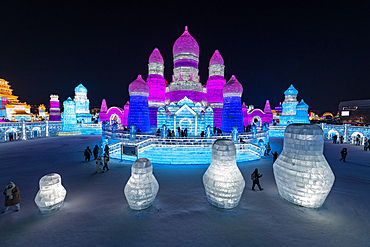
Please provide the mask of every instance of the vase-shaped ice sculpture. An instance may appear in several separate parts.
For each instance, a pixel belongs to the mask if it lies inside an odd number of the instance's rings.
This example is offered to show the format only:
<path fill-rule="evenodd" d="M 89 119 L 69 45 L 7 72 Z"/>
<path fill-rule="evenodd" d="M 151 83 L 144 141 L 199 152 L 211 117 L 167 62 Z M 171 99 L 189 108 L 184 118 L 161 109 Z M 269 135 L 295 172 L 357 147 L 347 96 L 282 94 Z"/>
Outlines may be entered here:
<path fill-rule="evenodd" d="M 236 163 L 236 150 L 233 141 L 226 139 L 219 139 L 213 144 L 212 151 L 212 160 L 211 164 L 203 176 L 203 182 L 209 203 L 217 207 L 229 209 L 236 207 L 238 204 L 245 186 L 245 181 Z"/>
<path fill-rule="evenodd" d="M 156 179 L 153 174 L 153 170 L 151 162 L 146 158 L 141 158 L 136 160 L 132 166 L 131 171 L 131 176 L 126 185 L 124 189 L 124 193 L 131 209 L 136 210 L 142 210 L 147 208 L 151 206 L 154 201 L 159 189 L 159 185 Z"/>
<path fill-rule="evenodd" d="M 291 124 L 286 128 L 284 136 L 284 147 L 282 152 L 273 165 L 273 169 L 275 178 L 279 193 L 283 198 L 292 203 L 302 206 L 313 208 L 318 208 L 323 204 L 333 185 L 335 177 L 323 154 L 323 148 L 324 142 L 322 129 L 318 125 L 300 124 Z"/>
<path fill-rule="evenodd" d="M 62 206 L 66 195 L 66 191 L 61 182 L 61 176 L 55 173 L 51 173 L 44 176 L 40 179 L 39 184 L 40 189 L 37 194 L 35 198 L 35 203 L 39 208 L 41 212 L 49 212 L 57 210 Z"/>

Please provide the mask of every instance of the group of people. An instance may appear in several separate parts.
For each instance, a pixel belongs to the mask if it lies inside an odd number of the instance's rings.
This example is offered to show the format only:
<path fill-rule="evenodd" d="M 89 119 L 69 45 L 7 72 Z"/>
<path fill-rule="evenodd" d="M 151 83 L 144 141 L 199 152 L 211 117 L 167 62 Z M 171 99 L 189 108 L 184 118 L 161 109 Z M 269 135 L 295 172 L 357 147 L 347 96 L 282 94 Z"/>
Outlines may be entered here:
<path fill-rule="evenodd" d="M 98 145 L 95 145 L 95 146 L 92 153 L 88 145 L 84 152 L 85 160 L 89 162 L 92 154 L 94 155 L 94 160 L 96 160 L 96 169 L 95 173 L 99 173 L 97 172 L 104 173 L 105 168 L 108 172 L 109 170 L 108 166 L 109 158 L 109 149 L 108 145 L 105 145 L 103 157 L 102 156 L 98 156 L 99 152 L 99 148 Z"/>
<path fill-rule="evenodd" d="M 339 137 L 339 143 L 338 141 L 338 137 L 339 136 L 335 135 L 331 138 L 333 139 L 333 143 L 336 144 L 340 144 L 338 143 L 343 144 L 344 138 L 342 135 Z"/>

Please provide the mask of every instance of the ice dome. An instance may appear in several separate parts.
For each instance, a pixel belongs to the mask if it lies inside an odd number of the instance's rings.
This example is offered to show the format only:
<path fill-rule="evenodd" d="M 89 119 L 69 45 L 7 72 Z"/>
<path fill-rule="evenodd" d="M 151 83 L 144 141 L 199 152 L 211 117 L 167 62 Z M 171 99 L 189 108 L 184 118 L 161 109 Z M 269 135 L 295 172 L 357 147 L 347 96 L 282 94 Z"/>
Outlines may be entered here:
<path fill-rule="evenodd" d="M 152 165 L 149 159 L 145 158 L 140 158 L 135 161 L 131 168 L 131 176 L 124 189 L 124 193 L 131 209 L 136 210 L 142 210 L 147 208 L 151 206 L 157 194 L 159 189 L 159 185 L 156 179 L 152 173 L 153 171 Z"/>
<path fill-rule="evenodd" d="M 217 207 L 229 209 L 236 207 L 238 204 L 245 186 L 245 181 L 236 163 L 236 153 L 235 144 L 230 139 L 217 139 L 212 146 L 212 162 L 203 176 L 203 182 L 209 203 Z"/>
<path fill-rule="evenodd" d="M 149 63 L 155 63 L 164 64 L 164 61 L 162 56 L 158 48 L 155 48 L 151 54 L 149 58 Z"/>
<path fill-rule="evenodd" d="M 298 92 L 294 87 L 292 83 L 289 88 L 284 92 L 284 95 L 297 95 L 298 93 Z"/>
<path fill-rule="evenodd" d="M 236 79 L 235 75 L 232 75 L 231 79 L 227 82 L 223 88 L 223 95 L 224 97 L 237 96 L 241 97 L 241 96 L 243 92 L 243 88 L 239 81 Z"/>
<path fill-rule="evenodd" d="M 75 92 L 78 92 L 87 93 L 87 88 L 80 83 L 75 89 Z"/>
<path fill-rule="evenodd" d="M 147 96 L 149 95 L 149 87 L 147 83 L 143 80 L 140 74 L 139 74 L 137 78 L 131 84 L 130 82 L 129 88 L 129 92 L 130 96 L 136 95 Z"/>
<path fill-rule="evenodd" d="M 75 102 L 70 98 L 72 97 L 68 97 L 63 103 L 64 107 L 65 106 L 75 105 Z"/>
<path fill-rule="evenodd" d="M 302 124 L 290 124 L 286 129 L 284 135 L 284 142 L 283 150 L 273 165 L 273 170 L 275 179 L 279 193 L 285 200 L 298 205 L 313 208 L 318 208 L 323 204 L 333 185 L 335 178 L 333 173 L 323 154 L 324 142 L 323 131 L 318 125 Z"/>
<path fill-rule="evenodd" d="M 61 176 L 56 173 L 52 173 L 44 176 L 40 179 L 39 184 L 40 189 L 37 194 L 35 198 L 35 202 L 36 204 L 42 212 L 48 212 L 53 211 L 59 209 L 62 205 L 64 201 L 66 194 L 66 189 L 62 186 L 61 181 Z"/>
<path fill-rule="evenodd" d="M 175 41 L 173 48 L 173 55 L 175 55 L 179 53 L 193 53 L 199 56 L 199 46 L 196 40 L 192 37 L 188 31 L 188 27 L 186 25 L 184 33 Z"/>
<path fill-rule="evenodd" d="M 209 65 L 217 64 L 221 64 L 224 65 L 224 61 L 221 55 L 217 49 L 212 56 L 210 60 Z"/>
<path fill-rule="evenodd" d="M 304 102 L 303 98 L 298 105 L 297 103 L 297 110 L 298 108 L 303 109 L 307 109 L 310 107 Z"/>

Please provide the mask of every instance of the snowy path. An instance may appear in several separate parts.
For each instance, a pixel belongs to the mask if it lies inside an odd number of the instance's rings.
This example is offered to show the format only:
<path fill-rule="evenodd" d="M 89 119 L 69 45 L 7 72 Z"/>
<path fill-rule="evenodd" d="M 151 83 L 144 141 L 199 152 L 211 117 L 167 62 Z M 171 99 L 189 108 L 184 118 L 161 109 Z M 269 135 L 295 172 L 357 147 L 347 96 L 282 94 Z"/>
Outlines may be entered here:
<path fill-rule="evenodd" d="M 91 148 L 100 142 L 100 136 L 81 136 L 77 137 L 57 137 L 0 144 L 0 185 L 1 191 L 9 181 L 13 181 L 20 189 L 22 202 L 20 212 L 13 212 L 14 208 L 0 216 L 0 246 L 201 246 L 370 246 L 370 152 L 364 152 L 363 147 L 326 143 L 324 153 L 336 177 L 333 188 L 322 208 L 315 210 L 296 206 L 284 200 L 278 195 L 272 171 L 271 156 L 258 161 L 250 162 L 239 166 L 246 182 L 246 187 L 238 207 L 231 210 L 220 210 L 208 204 L 202 182 L 202 176 L 208 166 L 184 166 L 154 165 L 154 173 L 160 185 L 159 193 L 153 206 L 145 211 L 137 212 L 130 209 L 123 194 L 123 188 L 130 175 L 130 163 L 121 163 L 112 159 L 109 164 L 110 171 L 103 174 L 92 174 L 95 170 L 95 162 L 83 162 L 83 150 L 88 144 Z M 38 181 L 44 174 L 56 172 L 62 176 L 62 182 L 67 191 L 66 202 L 60 210 L 50 215 L 42 215 L 33 201 L 38 189 Z M 250 173 L 257 167 L 264 175 L 261 180 L 263 191 L 251 191 Z M 282 138 L 271 138 L 272 150 L 282 151 Z M 347 163 L 339 162 L 339 152 L 344 145 L 348 148 Z"/>

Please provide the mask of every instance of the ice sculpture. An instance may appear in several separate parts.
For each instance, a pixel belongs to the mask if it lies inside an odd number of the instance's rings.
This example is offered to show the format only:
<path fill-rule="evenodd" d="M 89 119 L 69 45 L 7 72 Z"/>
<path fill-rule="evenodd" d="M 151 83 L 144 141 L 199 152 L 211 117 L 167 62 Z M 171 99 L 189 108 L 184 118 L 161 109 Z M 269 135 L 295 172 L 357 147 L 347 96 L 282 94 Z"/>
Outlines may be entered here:
<path fill-rule="evenodd" d="M 284 136 L 284 147 L 282 152 L 273 165 L 273 169 L 275 178 L 279 193 L 282 197 L 288 201 L 298 205 L 313 208 L 318 208 L 323 204 L 333 185 L 335 177 L 323 154 L 323 146 L 324 142 L 322 129 L 318 125 L 300 124 L 291 124 L 286 128 Z"/>
<path fill-rule="evenodd" d="M 159 189 L 159 185 L 156 179 L 152 173 L 153 171 L 152 165 L 149 159 L 145 158 L 141 158 L 136 160 L 132 166 L 131 171 L 131 176 L 126 185 L 124 189 L 124 193 L 131 209 L 136 210 L 142 210 L 147 208 L 151 206 L 157 194 Z"/>
<path fill-rule="evenodd" d="M 66 194 L 66 189 L 62 186 L 61 181 L 61 176 L 56 173 L 52 173 L 44 176 L 40 179 L 39 184 L 40 189 L 37 194 L 35 198 L 35 203 L 39 208 L 41 212 L 49 212 L 57 210 L 61 207 L 64 201 Z"/>
<path fill-rule="evenodd" d="M 219 139 L 213 144 L 212 151 L 212 160 L 211 164 L 203 176 L 203 182 L 209 203 L 217 207 L 229 209 L 236 207 L 238 204 L 245 186 L 245 181 L 236 163 L 236 150 L 233 141 L 226 139 Z"/>

